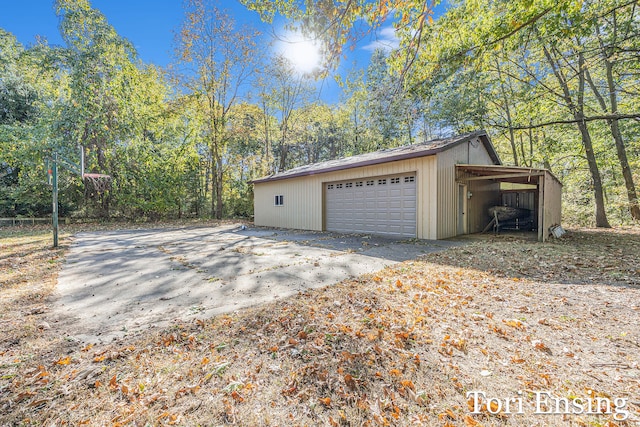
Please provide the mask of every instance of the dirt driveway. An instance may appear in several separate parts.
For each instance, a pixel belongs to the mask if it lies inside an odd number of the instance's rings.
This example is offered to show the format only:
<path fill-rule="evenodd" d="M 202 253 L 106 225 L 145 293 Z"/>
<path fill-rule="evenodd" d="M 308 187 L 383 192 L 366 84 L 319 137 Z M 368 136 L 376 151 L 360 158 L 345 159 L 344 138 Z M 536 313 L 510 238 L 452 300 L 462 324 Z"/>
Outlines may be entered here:
<path fill-rule="evenodd" d="M 52 307 L 55 317 L 71 331 L 70 338 L 88 342 L 102 342 L 138 332 L 153 326 L 165 326 L 174 319 L 202 318 L 289 296 L 308 289 L 329 285 L 351 277 L 374 272 L 390 265 L 459 244 L 451 241 L 396 241 L 377 237 L 255 228 L 242 229 L 238 224 L 215 227 L 192 227 L 173 229 L 154 229 L 83 233 L 77 234 L 58 279 L 57 294 Z"/>

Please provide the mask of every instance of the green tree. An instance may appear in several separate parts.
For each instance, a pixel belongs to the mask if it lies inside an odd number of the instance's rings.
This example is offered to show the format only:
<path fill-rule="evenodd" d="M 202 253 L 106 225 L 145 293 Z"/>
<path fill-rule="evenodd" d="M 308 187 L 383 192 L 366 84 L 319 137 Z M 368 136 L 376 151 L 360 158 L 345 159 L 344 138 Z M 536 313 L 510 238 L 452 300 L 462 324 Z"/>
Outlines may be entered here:
<path fill-rule="evenodd" d="M 278 135 L 274 149 L 275 171 L 283 171 L 292 166 L 292 162 L 289 155 L 295 140 L 293 133 L 297 116 L 294 112 L 308 104 L 314 92 L 314 89 L 308 76 L 297 72 L 289 61 L 280 55 L 276 55 L 270 65 L 265 68 L 268 76 L 266 83 L 269 90 L 262 93 L 264 104 L 269 106 L 269 110 L 278 121 Z"/>
<path fill-rule="evenodd" d="M 630 213 L 633 219 L 640 220 L 640 206 L 631 167 L 628 159 L 626 144 L 621 129 L 621 120 L 617 115 L 619 111 L 619 99 L 621 91 L 630 92 L 630 87 L 638 88 L 634 74 L 626 72 L 626 65 L 630 62 L 637 62 L 634 57 L 640 50 L 638 39 L 640 35 L 636 6 L 631 4 L 626 4 L 621 7 L 613 7 L 609 13 L 602 15 L 596 14 L 590 22 L 591 35 L 600 60 L 595 63 L 604 71 L 601 78 L 597 80 L 593 77 L 589 67 L 585 65 L 585 77 L 603 113 L 610 116 L 605 119 L 610 129 L 625 184 Z"/>
<path fill-rule="evenodd" d="M 0 124 L 22 123 L 26 123 L 33 120 L 38 112 L 35 103 L 38 97 L 37 91 L 30 82 L 26 81 L 25 77 L 18 62 L 25 54 L 24 49 L 13 35 L 0 28 Z"/>
<path fill-rule="evenodd" d="M 461 111 L 470 103 L 454 101 L 461 94 L 474 93 L 477 116 L 472 123 L 493 127 L 506 139 L 513 162 L 533 165 L 535 160 L 549 167 L 557 159 L 572 155 L 577 159 L 583 159 L 590 172 L 592 191 L 595 203 L 595 221 L 597 226 L 608 228 L 606 190 L 615 184 L 610 178 L 608 162 L 611 158 L 601 132 L 602 120 L 636 116 L 634 112 L 627 116 L 618 112 L 598 116 L 591 113 L 596 110 L 611 110 L 612 99 L 603 105 L 604 96 L 598 100 L 597 88 L 609 88 L 604 93 L 624 94 L 635 86 L 631 79 L 620 78 L 625 74 L 619 71 L 613 81 L 600 77 L 599 82 L 589 83 L 591 70 L 601 69 L 598 76 L 606 76 L 606 62 L 601 67 L 602 50 L 598 35 L 614 33 L 611 16 L 620 8 L 636 9 L 631 5 L 621 2 L 593 2 L 577 3 L 568 1 L 527 4 L 520 2 L 494 2 L 476 0 L 456 3 L 435 23 L 422 31 L 419 43 L 408 44 L 416 37 L 410 33 L 403 34 L 407 49 L 394 55 L 393 64 L 396 70 L 406 71 L 407 58 L 411 58 L 412 70 L 404 75 L 411 88 L 425 87 L 429 98 L 440 93 L 445 102 L 438 102 L 437 111 L 451 101 Z M 604 44 L 614 50 L 634 52 L 628 40 L 635 40 L 635 30 L 628 29 L 615 43 L 610 36 Z M 573 126 L 579 133 L 582 154 L 576 153 L 572 137 L 554 138 L 555 128 Z M 624 156 L 617 155 L 624 174 L 632 178 L 631 170 L 625 166 Z M 630 179 L 625 178 L 630 206 L 636 198 L 630 190 Z M 631 53 L 625 59 L 625 65 L 636 63 Z M 463 75 L 474 76 L 465 83 Z M 615 148 L 623 147 L 619 138 Z M 607 170 L 604 178 L 601 172 L 603 166 Z"/>
<path fill-rule="evenodd" d="M 207 143 L 210 169 L 212 214 L 217 218 L 222 218 L 224 210 L 225 154 L 229 142 L 228 125 L 230 110 L 240 101 L 241 91 L 255 74 L 257 66 L 258 54 L 256 47 L 257 30 L 247 27 L 236 29 L 234 20 L 227 14 L 206 0 L 186 0 L 185 5 L 185 19 L 178 37 L 177 55 L 181 64 L 185 69 L 181 76 L 183 84 L 193 96 L 201 98 L 202 113 L 205 119 Z"/>
<path fill-rule="evenodd" d="M 87 170 L 100 173 L 111 173 L 114 168 L 114 158 L 109 158 L 118 142 L 126 140 L 132 126 L 131 117 L 126 110 L 131 101 L 130 94 L 135 91 L 131 75 L 137 72 L 136 63 L 136 52 L 128 41 L 120 37 L 101 12 L 92 8 L 88 0 L 56 0 L 56 12 L 60 20 L 60 31 L 66 47 L 58 51 L 61 61 L 60 67 L 69 71 L 69 92 L 63 101 L 57 104 L 57 118 L 52 124 L 54 132 L 63 146 L 72 147 L 79 144 L 85 148 L 87 159 Z M 107 194 L 101 194 L 99 202 L 99 215 L 108 217 L 110 199 Z"/>
<path fill-rule="evenodd" d="M 247 218 L 253 215 L 253 188 L 249 181 L 266 175 L 269 168 L 267 156 L 267 145 L 265 139 L 269 137 L 264 131 L 265 118 L 262 108 L 257 105 L 244 102 L 237 105 L 231 111 L 229 123 L 229 132 L 230 138 L 228 150 L 229 165 L 233 165 L 228 172 L 228 187 L 226 205 L 226 215 L 233 217 L 243 217 Z"/>
<path fill-rule="evenodd" d="M 40 66 L 49 52 L 47 48 L 39 43 L 26 50 L 12 34 L 0 29 L 0 183 L 0 215 L 12 216 L 17 215 L 42 215 L 51 211 L 51 206 L 49 192 L 45 184 L 44 158 L 47 152 L 47 130 L 43 123 L 48 104 L 53 96 L 51 75 Z M 64 213 L 68 208 L 68 200 L 61 198 L 61 208 Z"/>
<path fill-rule="evenodd" d="M 387 64 L 385 51 L 378 49 L 372 54 L 366 75 L 367 98 L 366 102 L 368 127 L 375 130 L 375 134 L 379 135 L 379 139 L 375 144 L 374 149 L 379 149 L 391 147 L 400 139 L 402 132 L 401 126 L 403 99 L 400 83 L 391 76 Z"/>
<path fill-rule="evenodd" d="M 378 28 L 392 16 L 394 20 L 396 28 L 412 38 L 416 43 L 420 42 L 423 29 L 433 21 L 433 6 L 438 3 L 421 0 L 385 0 L 373 2 L 369 0 L 275 0 L 241 0 L 249 9 L 259 12 L 265 21 L 272 22 L 276 15 L 280 14 L 289 19 L 289 27 L 296 27 L 304 34 L 315 39 L 321 44 L 325 68 L 336 67 L 343 54 L 346 44 L 352 44 Z M 410 59 L 406 68 L 410 68 Z"/>

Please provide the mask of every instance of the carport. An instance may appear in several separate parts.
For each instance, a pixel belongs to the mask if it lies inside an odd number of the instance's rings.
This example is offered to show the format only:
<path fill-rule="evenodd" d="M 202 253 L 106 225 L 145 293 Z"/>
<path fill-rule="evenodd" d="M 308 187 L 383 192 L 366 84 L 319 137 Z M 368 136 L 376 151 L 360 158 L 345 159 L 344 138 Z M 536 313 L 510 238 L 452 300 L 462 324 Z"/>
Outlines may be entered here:
<path fill-rule="evenodd" d="M 456 179 L 459 185 L 466 189 L 466 197 L 460 201 L 461 206 L 459 210 L 459 221 L 466 224 L 465 229 L 472 233 L 482 232 L 493 219 L 488 210 L 496 205 L 529 210 L 531 215 L 509 224 L 511 229 L 537 231 L 539 241 L 545 241 L 550 234 L 550 227 L 561 224 L 561 198 L 562 184 L 549 170 L 521 167 L 490 165 L 475 165 L 457 164 L 456 169 Z"/>

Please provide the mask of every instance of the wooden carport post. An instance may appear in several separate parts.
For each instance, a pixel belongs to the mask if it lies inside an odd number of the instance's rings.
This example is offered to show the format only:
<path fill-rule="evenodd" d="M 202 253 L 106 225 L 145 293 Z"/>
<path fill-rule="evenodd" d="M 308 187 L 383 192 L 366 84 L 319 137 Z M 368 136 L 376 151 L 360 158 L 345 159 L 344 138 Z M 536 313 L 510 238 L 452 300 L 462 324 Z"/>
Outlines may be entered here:
<path fill-rule="evenodd" d="M 546 241 L 546 237 L 547 235 L 544 231 L 545 226 L 544 217 L 544 187 L 545 181 L 544 176 L 538 176 L 537 182 L 538 190 L 538 241 L 542 242 Z"/>

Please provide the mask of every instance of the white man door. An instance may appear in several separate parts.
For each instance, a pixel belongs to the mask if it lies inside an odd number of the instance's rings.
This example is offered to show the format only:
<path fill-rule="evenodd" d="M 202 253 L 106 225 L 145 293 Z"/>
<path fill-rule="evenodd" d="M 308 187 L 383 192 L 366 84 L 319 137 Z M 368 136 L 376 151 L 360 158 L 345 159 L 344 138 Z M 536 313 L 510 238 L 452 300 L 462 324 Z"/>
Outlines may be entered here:
<path fill-rule="evenodd" d="M 415 172 L 396 175 L 371 177 L 325 183 L 325 227 L 327 231 L 347 233 L 359 233 L 391 236 L 396 237 L 416 237 L 416 183 Z"/>

